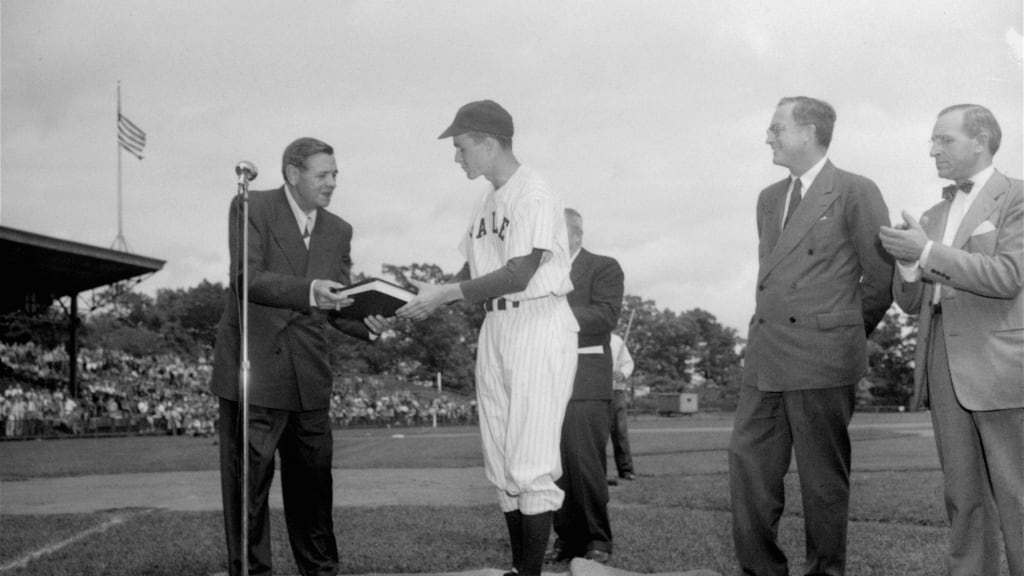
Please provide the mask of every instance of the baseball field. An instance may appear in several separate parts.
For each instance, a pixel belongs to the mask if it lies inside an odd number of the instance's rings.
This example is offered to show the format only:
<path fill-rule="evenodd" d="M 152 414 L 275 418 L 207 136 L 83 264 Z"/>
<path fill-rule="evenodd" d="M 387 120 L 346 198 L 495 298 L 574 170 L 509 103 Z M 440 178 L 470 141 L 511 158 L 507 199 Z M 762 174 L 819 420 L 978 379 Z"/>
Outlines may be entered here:
<path fill-rule="evenodd" d="M 0 575 L 207 575 L 226 569 L 217 470 L 218 448 L 214 439 L 165 436 L 0 442 Z M 436 573 L 508 568 L 504 521 L 483 474 L 479 432 L 473 427 L 439 428 L 343 429 L 335 432 L 335 523 L 344 574 Z M 731 414 L 669 418 L 645 417 L 631 423 L 631 440 L 639 479 L 612 487 L 610 508 L 615 547 L 610 566 L 634 572 L 655 573 L 707 569 L 730 575 L 735 572 L 730 524 L 726 447 L 732 423 Z M 943 574 L 942 554 L 947 531 L 942 502 L 942 480 L 927 414 L 859 414 L 852 422 L 853 466 L 848 575 L 927 575 Z M 787 477 L 787 508 L 779 529 L 794 574 L 802 574 L 803 546 L 802 511 L 795 466 Z M 277 485 L 272 496 L 274 564 L 277 574 L 294 574 Z M 566 572 L 567 566 L 554 565 L 551 572 Z"/>

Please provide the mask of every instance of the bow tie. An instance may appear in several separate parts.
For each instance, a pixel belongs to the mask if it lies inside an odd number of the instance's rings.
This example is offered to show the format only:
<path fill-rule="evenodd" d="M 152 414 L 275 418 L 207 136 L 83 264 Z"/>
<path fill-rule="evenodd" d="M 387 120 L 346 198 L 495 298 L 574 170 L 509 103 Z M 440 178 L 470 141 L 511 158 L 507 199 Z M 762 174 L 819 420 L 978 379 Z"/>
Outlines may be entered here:
<path fill-rule="evenodd" d="M 942 189 L 942 196 L 944 200 L 952 201 L 958 191 L 962 191 L 966 194 L 970 193 L 974 184 L 972 180 L 967 180 L 959 184 L 953 184 L 946 186 Z"/>

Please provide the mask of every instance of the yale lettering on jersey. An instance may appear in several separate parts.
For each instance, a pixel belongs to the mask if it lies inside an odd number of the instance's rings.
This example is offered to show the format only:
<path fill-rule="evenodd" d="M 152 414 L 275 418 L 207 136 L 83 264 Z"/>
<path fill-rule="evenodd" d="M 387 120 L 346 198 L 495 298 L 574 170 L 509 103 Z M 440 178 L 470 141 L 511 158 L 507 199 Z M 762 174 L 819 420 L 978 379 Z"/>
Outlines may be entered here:
<path fill-rule="evenodd" d="M 475 237 L 477 239 L 484 237 L 489 233 L 496 234 L 500 240 L 504 241 L 506 233 L 510 223 L 507 217 L 502 218 L 500 228 L 498 225 L 496 212 L 492 212 L 490 227 L 488 227 L 486 217 L 481 218 L 477 230 Z"/>

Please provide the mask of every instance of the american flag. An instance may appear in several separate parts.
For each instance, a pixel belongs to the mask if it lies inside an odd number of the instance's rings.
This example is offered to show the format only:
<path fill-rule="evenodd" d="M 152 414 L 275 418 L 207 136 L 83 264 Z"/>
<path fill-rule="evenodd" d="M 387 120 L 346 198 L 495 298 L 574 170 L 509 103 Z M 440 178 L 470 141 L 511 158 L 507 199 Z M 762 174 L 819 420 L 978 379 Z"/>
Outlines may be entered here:
<path fill-rule="evenodd" d="M 118 140 L 121 147 L 126 150 L 140 160 L 143 159 L 143 152 L 146 142 L 146 136 L 144 132 L 128 119 L 118 112 Z"/>

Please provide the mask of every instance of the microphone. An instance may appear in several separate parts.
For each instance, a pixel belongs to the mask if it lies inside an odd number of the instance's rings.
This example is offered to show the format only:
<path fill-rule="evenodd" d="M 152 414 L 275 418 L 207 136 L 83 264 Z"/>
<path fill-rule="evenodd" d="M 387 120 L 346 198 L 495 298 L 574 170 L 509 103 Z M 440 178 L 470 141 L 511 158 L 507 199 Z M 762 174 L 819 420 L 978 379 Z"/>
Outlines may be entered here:
<path fill-rule="evenodd" d="M 238 175 L 240 184 L 245 184 L 256 179 L 258 172 L 257 168 L 253 163 L 246 161 L 240 161 L 235 168 L 236 175 Z"/>

